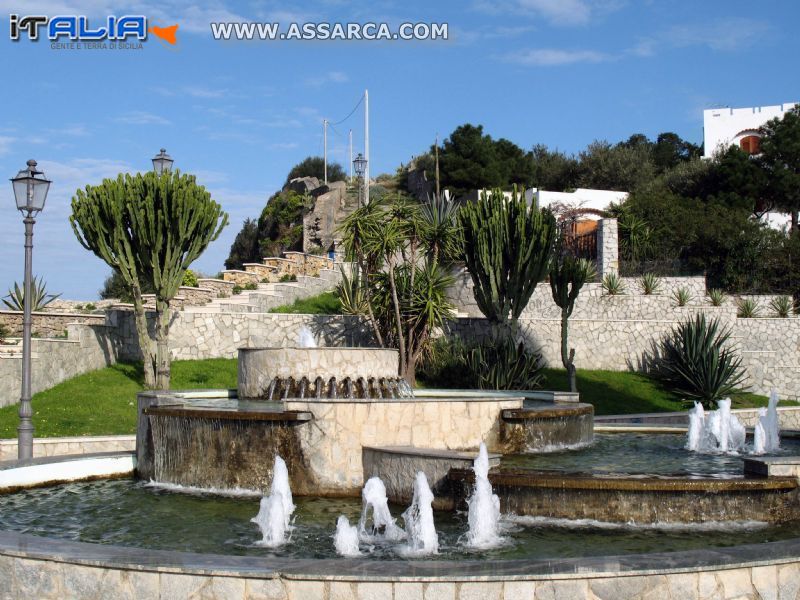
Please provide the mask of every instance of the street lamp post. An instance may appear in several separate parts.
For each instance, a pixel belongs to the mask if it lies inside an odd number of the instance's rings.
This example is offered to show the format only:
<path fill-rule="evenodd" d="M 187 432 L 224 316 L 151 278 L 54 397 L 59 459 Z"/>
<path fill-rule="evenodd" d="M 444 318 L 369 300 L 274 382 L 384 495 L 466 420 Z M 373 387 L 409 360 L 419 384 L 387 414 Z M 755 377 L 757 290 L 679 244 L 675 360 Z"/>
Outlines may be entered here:
<path fill-rule="evenodd" d="M 161 147 L 159 154 L 152 158 L 153 168 L 157 175 L 161 175 L 165 171 L 171 171 L 174 160 L 167 154 L 165 149 Z"/>
<path fill-rule="evenodd" d="M 363 178 L 366 171 L 367 163 L 367 159 L 360 152 L 353 161 L 354 169 L 358 178 Z M 363 190 L 363 186 L 359 184 L 359 206 L 361 206 L 363 197 L 362 194 Z"/>
<path fill-rule="evenodd" d="M 31 388 L 31 299 L 33 228 L 36 215 L 43 210 L 51 182 L 45 178 L 44 173 L 38 170 L 36 160 L 27 160 L 27 168 L 19 171 L 16 177 L 11 178 L 17 207 L 24 214 L 25 236 L 25 261 L 24 284 L 22 385 L 19 412 L 18 441 L 18 459 L 32 459 L 34 427 L 32 423 Z"/>

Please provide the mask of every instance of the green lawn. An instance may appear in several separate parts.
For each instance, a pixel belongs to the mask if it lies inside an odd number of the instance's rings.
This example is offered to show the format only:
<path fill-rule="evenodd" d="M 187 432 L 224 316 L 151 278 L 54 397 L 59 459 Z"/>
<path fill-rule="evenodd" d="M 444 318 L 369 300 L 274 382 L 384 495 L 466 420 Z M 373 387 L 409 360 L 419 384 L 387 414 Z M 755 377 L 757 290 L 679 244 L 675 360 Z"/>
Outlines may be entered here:
<path fill-rule="evenodd" d="M 325 292 L 316 296 L 296 300 L 291 304 L 279 306 L 270 310 L 271 313 L 302 314 L 326 314 L 330 315 L 341 314 L 342 311 L 340 301 L 334 292 Z"/>
<path fill-rule="evenodd" d="M 126 434 L 134 433 L 136 425 L 136 393 L 143 389 L 143 374 L 141 364 L 118 364 L 107 368 L 87 373 L 66 381 L 46 391 L 34 395 L 32 403 L 35 432 L 36 437 Z M 172 363 L 172 388 L 177 389 L 235 388 L 237 384 L 237 367 L 235 359 L 212 359 L 200 361 L 176 361 Z M 18 405 L 0 408 L 0 438 L 12 438 L 17 436 L 18 416 Z"/>
<path fill-rule="evenodd" d="M 81 375 L 35 395 L 33 399 L 34 421 L 37 437 L 126 434 L 134 433 L 136 424 L 136 393 L 143 388 L 142 364 L 118 364 L 110 367 Z M 683 409 L 678 398 L 662 388 L 650 378 L 640 374 L 624 372 L 578 370 L 578 385 L 582 401 L 592 403 L 598 415 L 674 411 Z M 237 380 L 237 364 L 235 359 L 210 359 L 195 361 L 174 361 L 172 367 L 172 389 L 235 388 Z M 18 423 L 17 406 L 0 407 L 0 438 L 14 438 Z M 545 389 L 566 390 L 567 384 L 564 370 L 546 369 Z M 743 394 L 733 398 L 733 406 L 740 408 L 766 405 L 767 397 Z M 797 402 L 781 402 L 782 405 L 797 405 Z"/>

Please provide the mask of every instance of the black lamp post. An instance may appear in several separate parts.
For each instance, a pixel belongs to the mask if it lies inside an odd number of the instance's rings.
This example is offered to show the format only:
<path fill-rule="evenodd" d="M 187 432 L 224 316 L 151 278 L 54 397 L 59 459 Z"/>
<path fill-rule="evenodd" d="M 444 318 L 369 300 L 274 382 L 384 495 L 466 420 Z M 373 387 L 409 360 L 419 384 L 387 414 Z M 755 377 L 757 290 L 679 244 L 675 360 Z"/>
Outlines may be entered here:
<path fill-rule="evenodd" d="M 170 172 L 174 161 L 167 153 L 165 149 L 161 147 L 159 154 L 152 158 L 153 168 L 157 175 L 161 175 L 165 171 Z"/>
<path fill-rule="evenodd" d="M 16 177 L 11 178 L 17 207 L 24 215 L 23 221 L 25 225 L 25 261 L 24 284 L 22 385 L 19 411 L 18 442 L 18 459 L 32 459 L 34 427 L 32 423 L 31 388 L 31 298 L 33 231 L 36 215 L 43 210 L 51 182 L 45 178 L 44 173 L 38 170 L 36 161 L 32 159 L 27 161 L 27 168 L 19 171 Z"/>
<path fill-rule="evenodd" d="M 359 179 L 363 178 L 366 171 L 367 163 L 367 159 L 360 152 L 353 161 L 354 170 L 356 174 Z M 362 187 L 364 186 L 359 186 L 359 207 L 362 203 Z"/>

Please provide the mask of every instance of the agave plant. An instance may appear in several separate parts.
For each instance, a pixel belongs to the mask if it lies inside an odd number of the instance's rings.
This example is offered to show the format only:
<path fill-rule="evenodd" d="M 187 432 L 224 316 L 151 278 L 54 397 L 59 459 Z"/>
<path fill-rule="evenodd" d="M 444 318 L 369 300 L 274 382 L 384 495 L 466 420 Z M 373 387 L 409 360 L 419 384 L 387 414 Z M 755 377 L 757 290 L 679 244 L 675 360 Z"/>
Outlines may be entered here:
<path fill-rule="evenodd" d="M 740 298 L 737 302 L 737 316 L 740 318 L 753 318 L 757 317 L 760 311 L 760 306 L 758 302 L 751 298 Z"/>
<path fill-rule="evenodd" d="M 794 302 L 792 298 L 788 296 L 783 295 L 772 298 L 769 304 L 770 308 L 774 311 L 777 316 L 781 318 L 788 318 L 794 309 Z"/>
<path fill-rule="evenodd" d="M 608 295 L 617 295 L 625 293 L 625 287 L 623 281 L 616 272 L 610 272 L 602 279 L 602 286 Z"/>
<path fill-rule="evenodd" d="M 719 307 L 723 305 L 726 299 L 725 293 L 720 289 L 712 289 L 708 291 L 709 300 L 712 306 Z"/>
<path fill-rule="evenodd" d="M 32 294 L 31 303 L 31 311 L 40 311 L 60 296 L 62 294 L 48 294 L 46 288 L 46 283 L 40 278 L 35 278 L 31 283 L 31 290 Z M 9 294 L 1 299 L 6 306 L 11 310 L 20 311 L 24 310 L 24 286 L 22 289 L 15 281 L 13 289 L 9 289 Z"/>
<path fill-rule="evenodd" d="M 706 408 L 712 408 L 714 402 L 738 389 L 745 378 L 745 373 L 741 365 L 741 359 L 732 348 L 726 346 L 730 336 L 729 329 L 720 329 L 718 319 L 707 322 L 704 314 L 699 314 L 694 318 L 681 323 L 661 341 L 660 348 L 661 354 L 657 372 L 669 389 L 688 399 L 700 401 Z"/>
<path fill-rule="evenodd" d="M 673 290 L 673 297 L 678 307 L 683 307 L 687 305 L 691 299 L 691 295 L 689 291 L 686 287 L 681 287 Z"/>
<path fill-rule="evenodd" d="M 466 369 L 473 379 L 473 384 L 480 389 L 510 390 L 515 389 L 533 389 L 540 386 L 543 380 L 541 354 L 526 348 L 523 342 L 518 343 L 508 334 L 500 335 L 496 335 L 470 347 L 465 351 L 464 360 Z"/>
<path fill-rule="evenodd" d="M 649 272 L 642 275 L 639 282 L 641 288 L 644 295 L 651 295 L 657 293 L 661 286 L 661 280 L 653 273 Z"/>

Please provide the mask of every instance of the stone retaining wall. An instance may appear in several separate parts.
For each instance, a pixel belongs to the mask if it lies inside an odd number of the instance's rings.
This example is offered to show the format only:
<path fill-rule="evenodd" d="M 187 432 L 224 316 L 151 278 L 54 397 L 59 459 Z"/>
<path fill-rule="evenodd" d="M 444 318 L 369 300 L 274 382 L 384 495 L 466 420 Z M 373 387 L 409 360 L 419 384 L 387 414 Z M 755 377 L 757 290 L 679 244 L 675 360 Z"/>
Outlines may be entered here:
<path fill-rule="evenodd" d="M 32 331 L 34 336 L 44 338 L 63 337 L 70 323 L 82 323 L 90 325 L 103 325 L 105 321 L 105 314 L 75 313 L 32 312 Z M 8 331 L 9 337 L 18 337 L 22 335 L 23 315 L 22 311 L 14 311 L 0 310 L 0 326 L 4 326 Z"/>
<path fill-rule="evenodd" d="M 86 372 L 106 367 L 116 362 L 117 351 L 113 337 L 105 325 L 91 325 L 71 324 L 67 326 L 68 339 L 32 339 L 32 393 L 48 389 L 65 380 Z M 0 356 L 0 407 L 18 403 L 21 389 L 21 354 L 13 356 Z"/>
<path fill-rule="evenodd" d="M 119 435 L 117 436 L 100 436 L 45 438 L 34 438 L 33 453 L 34 458 L 97 453 L 104 453 L 122 451 L 135 451 L 136 435 Z M 10 460 L 16 460 L 18 456 L 17 439 L 2 439 L 0 443 L 0 462 Z"/>

